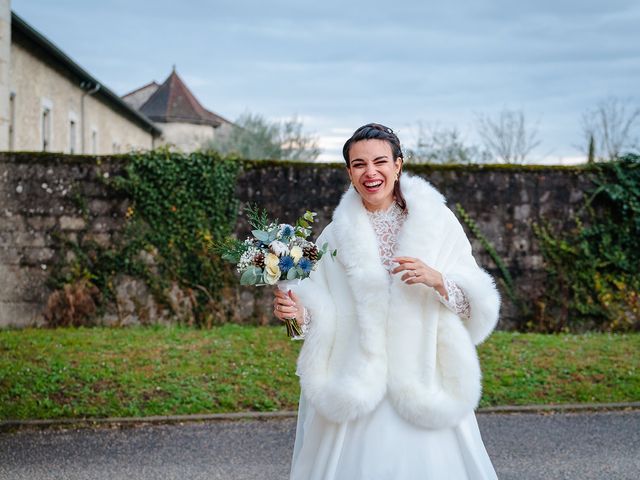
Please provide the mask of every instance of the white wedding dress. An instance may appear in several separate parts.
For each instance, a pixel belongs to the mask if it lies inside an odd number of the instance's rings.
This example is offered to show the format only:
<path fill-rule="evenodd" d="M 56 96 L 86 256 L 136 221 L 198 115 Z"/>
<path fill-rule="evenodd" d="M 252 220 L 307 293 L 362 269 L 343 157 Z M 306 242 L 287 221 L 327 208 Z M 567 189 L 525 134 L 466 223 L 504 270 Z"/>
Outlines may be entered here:
<path fill-rule="evenodd" d="M 346 423 L 334 423 L 319 415 L 302 394 L 300 400 L 290 480 L 477 480 L 498 479 L 483 443 L 474 413 L 470 411 L 455 427 L 437 430 L 425 429 L 412 424 L 398 415 L 386 397 L 367 415 Z M 395 203 L 388 210 L 368 213 L 377 236 L 382 262 L 389 271 L 394 267 L 392 260 L 399 231 L 406 216 Z M 445 277 L 445 283 L 448 298 L 440 297 L 441 302 L 461 316 L 470 316 L 469 304 L 463 292 L 456 284 Z M 313 319 L 305 312 L 304 332 Z"/>

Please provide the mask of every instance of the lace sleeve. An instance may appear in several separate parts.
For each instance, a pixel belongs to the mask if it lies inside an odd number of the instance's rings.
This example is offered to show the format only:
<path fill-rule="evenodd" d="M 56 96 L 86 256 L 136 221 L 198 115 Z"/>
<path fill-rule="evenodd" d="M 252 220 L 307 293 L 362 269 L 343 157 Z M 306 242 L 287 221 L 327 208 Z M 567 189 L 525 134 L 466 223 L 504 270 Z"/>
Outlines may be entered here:
<path fill-rule="evenodd" d="M 301 326 L 302 333 L 301 335 L 292 337 L 292 340 L 304 340 L 306 333 L 311 322 L 311 318 L 312 318 L 311 314 L 305 307 L 304 309 L 303 318 L 303 322 Z"/>
<path fill-rule="evenodd" d="M 453 281 L 447 278 L 443 274 L 443 278 L 448 298 L 444 298 L 436 289 L 436 293 L 443 304 L 452 311 L 464 319 L 470 319 L 470 305 L 467 297 L 463 290 Z"/>

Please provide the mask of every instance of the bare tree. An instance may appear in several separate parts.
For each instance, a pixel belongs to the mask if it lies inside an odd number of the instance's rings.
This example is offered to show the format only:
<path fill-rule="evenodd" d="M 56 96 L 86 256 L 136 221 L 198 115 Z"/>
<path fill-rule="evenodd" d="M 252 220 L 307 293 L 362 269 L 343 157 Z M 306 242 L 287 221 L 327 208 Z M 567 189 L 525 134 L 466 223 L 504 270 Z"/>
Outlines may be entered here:
<path fill-rule="evenodd" d="M 486 149 L 493 158 L 502 163 L 524 163 L 528 155 L 541 143 L 538 137 L 538 125 L 528 126 L 526 122 L 524 113 L 520 110 L 503 109 L 495 119 L 485 115 L 478 115 L 478 132 Z"/>
<path fill-rule="evenodd" d="M 640 149 L 640 107 L 631 105 L 631 101 L 611 96 L 601 100 L 594 108 L 583 113 L 582 118 L 583 137 L 590 144 L 593 138 L 593 145 L 589 148 L 594 148 L 593 155 L 597 160 L 613 160 L 622 155 L 625 151 L 636 152 Z"/>
<path fill-rule="evenodd" d="M 202 147 L 214 149 L 224 154 L 234 153 L 248 159 L 315 161 L 320 153 L 316 138 L 306 135 L 303 131 L 303 123 L 296 117 L 283 122 L 271 122 L 260 115 L 246 112 L 236 120 L 235 125 L 229 135 L 209 142 Z"/>
<path fill-rule="evenodd" d="M 317 143 L 317 139 L 308 135 L 303 132 L 303 123 L 295 115 L 292 119 L 284 121 L 281 125 L 279 138 L 279 142 L 282 149 L 282 159 L 306 161 L 315 161 L 321 152 Z"/>
<path fill-rule="evenodd" d="M 487 160 L 487 155 L 478 147 L 474 145 L 467 145 L 461 135 L 457 128 L 444 128 L 436 126 L 425 127 L 420 122 L 416 147 L 406 149 L 405 159 L 409 163 L 430 163 L 451 164 L 456 163 L 461 164 L 476 163 L 480 163 Z"/>

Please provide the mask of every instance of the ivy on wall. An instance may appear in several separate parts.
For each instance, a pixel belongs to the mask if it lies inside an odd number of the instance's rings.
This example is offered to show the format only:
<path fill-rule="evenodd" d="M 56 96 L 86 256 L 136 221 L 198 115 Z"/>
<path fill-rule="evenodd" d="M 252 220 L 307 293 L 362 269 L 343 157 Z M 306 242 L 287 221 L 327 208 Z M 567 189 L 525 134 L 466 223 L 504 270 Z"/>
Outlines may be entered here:
<path fill-rule="evenodd" d="M 146 247 L 156 247 L 162 261 L 160 265 L 163 274 L 189 286 L 203 285 L 210 290 L 222 287 L 219 267 L 209 253 L 211 244 L 231 234 L 236 221 L 238 205 L 235 195 L 236 180 L 240 164 L 233 159 L 223 159 L 216 154 L 193 153 L 186 155 L 160 150 L 149 153 L 133 155 L 131 162 L 126 169 L 126 176 L 115 179 L 114 184 L 131 198 L 132 204 L 128 213 L 137 241 L 144 241 Z"/>
<path fill-rule="evenodd" d="M 472 234 L 476 237 L 495 263 L 500 273 L 503 287 L 509 299 L 516 305 L 521 305 L 522 300 L 518 296 L 513 279 L 506 265 L 498 253 L 493 245 L 481 231 L 477 224 L 459 202 L 455 206 L 458 215 L 461 220 L 467 227 Z"/>
<path fill-rule="evenodd" d="M 547 294 L 537 301 L 538 318 L 529 326 L 533 329 L 556 331 L 595 329 L 610 331 L 640 331 L 640 155 L 627 155 L 618 161 L 594 165 L 594 187 L 583 208 L 575 218 L 575 226 L 571 231 L 563 232 L 548 224 L 533 225 L 547 265 L 548 279 Z"/>
<path fill-rule="evenodd" d="M 219 293 L 225 282 L 225 272 L 223 264 L 211 254 L 211 246 L 231 234 L 237 218 L 238 202 L 234 194 L 240 163 L 236 158 L 223 158 L 215 153 L 200 153 L 182 154 L 163 149 L 149 152 L 131 154 L 122 176 L 116 176 L 108 180 L 108 186 L 130 201 L 121 238 L 108 248 L 90 241 L 79 244 L 63 239 L 67 251 L 73 252 L 52 274 L 50 285 L 62 292 L 69 285 L 86 285 L 87 290 L 96 287 L 101 294 L 99 304 L 115 297 L 113 281 L 116 274 L 127 274 L 144 280 L 158 300 L 162 300 L 171 283 L 176 283 L 191 293 L 195 306 L 195 320 L 197 324 L 210 323 L 211 304 L 220 298 Z M 66 298 L 61 312 L 49 312 L 50 324 L 78 324 L 86 320 L 70 318 L 67 311 L 74 298 Z"/>

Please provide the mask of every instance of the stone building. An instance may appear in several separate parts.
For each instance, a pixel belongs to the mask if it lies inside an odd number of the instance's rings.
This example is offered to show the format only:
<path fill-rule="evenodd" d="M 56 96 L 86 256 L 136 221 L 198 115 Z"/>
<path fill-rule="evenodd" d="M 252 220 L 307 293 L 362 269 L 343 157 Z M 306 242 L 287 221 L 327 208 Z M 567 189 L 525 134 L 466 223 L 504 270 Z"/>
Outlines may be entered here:
<path fill-rule="evenodd" d="M 173 71 L 161 85 L 154 81 L 127 94 L 122 97 L 125 102 L 152 120 L 162 132 L 158 144 L 169 145 L 186 152 L 197 150 L 210 141 L 228 134 L 234 126 L 233 123 L 203 107 L 177 73 L 174 66 Z"/>
<path fill-rule="evenodd" d="M 11 10 L 9 0 L 0 0 L 0 151 L 49 151 L 80 154 L 102 154 L 123 153 L 133 150 L 153 148 L 161 132 L 153 122 L 128 104 L 71 59 L 61 50 Z"/>

